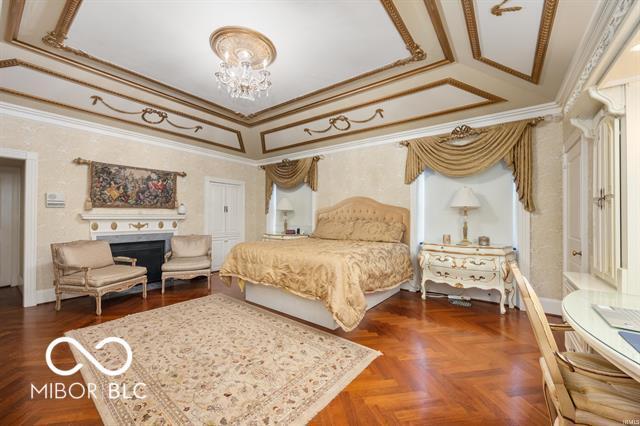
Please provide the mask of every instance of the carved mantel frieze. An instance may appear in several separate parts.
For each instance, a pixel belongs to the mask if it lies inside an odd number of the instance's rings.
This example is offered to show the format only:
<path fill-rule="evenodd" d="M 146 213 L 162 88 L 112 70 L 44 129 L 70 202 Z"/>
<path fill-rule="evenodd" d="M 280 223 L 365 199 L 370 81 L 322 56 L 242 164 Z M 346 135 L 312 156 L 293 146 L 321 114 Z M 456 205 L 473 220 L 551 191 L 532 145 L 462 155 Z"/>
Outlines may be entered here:
<path fill-rule="evenodd" d="M 174 234 L 179 233 L 180 223 L 186 219 L 186 215 L 174 214 L 127 214 L 105 213 L 83 213 L 79 215 L 82 220 L 87 221 L 89 225 L 91 238 L 94 239 L 98 236 L 109 235 L 137 234 L 154 233 L 169 233 Z"/>

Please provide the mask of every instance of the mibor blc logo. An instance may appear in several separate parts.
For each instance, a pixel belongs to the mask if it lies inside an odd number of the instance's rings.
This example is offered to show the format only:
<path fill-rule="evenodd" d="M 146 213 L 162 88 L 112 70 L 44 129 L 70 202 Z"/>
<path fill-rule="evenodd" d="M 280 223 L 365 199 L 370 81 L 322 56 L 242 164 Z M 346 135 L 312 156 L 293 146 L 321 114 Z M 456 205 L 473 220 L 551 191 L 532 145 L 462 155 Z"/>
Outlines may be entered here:
<path fill-rule="evenodd" d="M 52 351 L 59 343 L 67 343 L 77 350 L 98 370 L 104 375 L 113 377 L 125 373 L 129 368 L 133 360 L 133 353 L 130 346 L 124 339 L 117 337 L 107 337 L 96 344 L 95 349 L 99 350 L 109 343 L 116 343 L 123 347 L 127 356 L 124 365 L 114 371 L 105 367 L 84 347 L 76 340 L 70 337 L 61 337 L 55 339 L 48 345 L 45 356 L 46 362 L 51 371 L 61 376 L 69 376 L 75 374 L 85 365 L 79 362 L 72 368 L 68 370 L 62 370 L 55 366 L 51 358 Z M 86 384 L 78 382 L 69 384 L 53 382 L 43 384 L 40 388 L 31 383 L 31 398 L 33 399 L 36 394 L 46 399 L 61 399 L 69 397 L 74 399 L 91 398 L 97 398 L 97 384 L 90 382 Z M 145 383 L 136 383 L 131 389 L 127 388 L 125 383 L 108 382 L 106 389 L 108 399 L 143 399 L 147 397 L 142 393 Z"/>

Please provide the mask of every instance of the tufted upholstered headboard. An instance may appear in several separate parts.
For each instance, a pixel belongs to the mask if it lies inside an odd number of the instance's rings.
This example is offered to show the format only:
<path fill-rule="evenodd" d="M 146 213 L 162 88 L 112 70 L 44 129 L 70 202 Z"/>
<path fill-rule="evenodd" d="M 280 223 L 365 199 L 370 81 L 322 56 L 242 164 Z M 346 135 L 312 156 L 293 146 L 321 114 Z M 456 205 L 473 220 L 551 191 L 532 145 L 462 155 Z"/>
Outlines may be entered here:
<path fill-rule="evenodd" d="M 379 221 L 390 223 L 403 223 L 405 226 L 405 231 L 403 235 L 402 242 L 409 245 L 410 241 L 410 214 L 408 209 L 404 208 L 380 203 L 368 197 L 352 197 L 344 200 L 333 206 L 317 210 L 316 223 L 320 218 L 333 219 L 342 221 L 346 221 L 362 219 Z"/>

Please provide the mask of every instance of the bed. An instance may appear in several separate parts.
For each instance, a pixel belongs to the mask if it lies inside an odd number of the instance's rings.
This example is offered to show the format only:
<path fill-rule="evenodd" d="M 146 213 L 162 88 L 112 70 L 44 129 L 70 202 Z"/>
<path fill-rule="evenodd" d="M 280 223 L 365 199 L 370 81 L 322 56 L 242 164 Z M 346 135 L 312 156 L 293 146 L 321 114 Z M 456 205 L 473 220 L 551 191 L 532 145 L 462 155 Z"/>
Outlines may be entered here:
<path fill-rule="evenodd" d="M 366 311 L 399 291 L 399 286 L 413 277 L 409 246 L 409 211 L 404 208 L 383 204 L 365 197 L 352 197 L 331 207 L 319 210 L 316 219 L 316 230 L 310 238 L 276 241 L 261 241 L 237 244 L 230 252 L 220 270 L 220 277 L 229 285 L 234 277 L 245 292 L 246 300 L 331 329 L 340 327 L 346 331 L 355 329 L 364 316 Z"/>

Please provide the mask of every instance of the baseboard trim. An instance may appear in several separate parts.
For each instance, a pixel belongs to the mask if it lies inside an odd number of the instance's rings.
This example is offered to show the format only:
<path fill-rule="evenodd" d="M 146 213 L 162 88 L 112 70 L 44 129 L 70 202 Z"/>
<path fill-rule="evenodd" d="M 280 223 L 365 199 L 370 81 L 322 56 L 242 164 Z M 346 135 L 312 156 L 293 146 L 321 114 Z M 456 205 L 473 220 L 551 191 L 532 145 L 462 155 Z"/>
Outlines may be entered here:
<path fill-rule="evenodd" d="M 562 316 L 562 301 L 558 299 L 546 298 L 540 298 L 541 304 L 546 314 Z"/>

